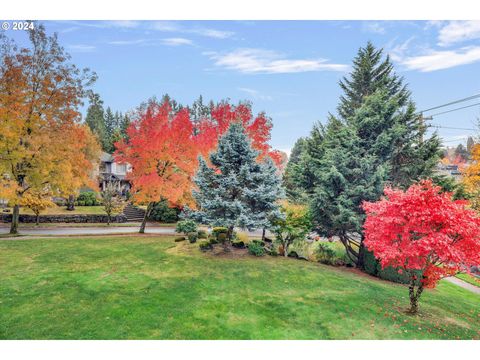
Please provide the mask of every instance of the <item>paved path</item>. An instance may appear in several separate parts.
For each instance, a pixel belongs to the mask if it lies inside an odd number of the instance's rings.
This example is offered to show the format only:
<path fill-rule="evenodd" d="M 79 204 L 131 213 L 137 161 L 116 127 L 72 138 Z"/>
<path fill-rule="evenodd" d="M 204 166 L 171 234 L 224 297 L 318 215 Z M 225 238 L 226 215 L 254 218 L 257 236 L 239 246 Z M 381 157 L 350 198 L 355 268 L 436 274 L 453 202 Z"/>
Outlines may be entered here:
<path fill-rule="evenodd" d="M 29 227 L 22 227 L 20 223 L 19 233 L 23 235 L 40 235 L 38 236 L 53 235 L 57 236 L 66 235 L 102 235 L 109 234 L 132 233 L 138 233 L 139 226 L 123 226 L 97 227 L 93 226 L 79 227 L 62 227 L 60 226 L 39 228 Z M 147 224 L 145 233 L 150 234 L 162 234 L 171 235 L 175 234 L 175 227 L 161 227 Z M 5 234 L 9 232 L 9 226 L 0 225 L 0 234 Z M 260 230 L 247 233 L 251 236 L 261 236 L 262 232 Z"/>
<path fill-rule="evenodd" d="M 457 285 L 465 289 L 480 295 L 480 287 L 478 287 L 469 283 L 466 282 L 456 277 L 447 277 L 449 278 L 445 278 L 445 280 Z"/>

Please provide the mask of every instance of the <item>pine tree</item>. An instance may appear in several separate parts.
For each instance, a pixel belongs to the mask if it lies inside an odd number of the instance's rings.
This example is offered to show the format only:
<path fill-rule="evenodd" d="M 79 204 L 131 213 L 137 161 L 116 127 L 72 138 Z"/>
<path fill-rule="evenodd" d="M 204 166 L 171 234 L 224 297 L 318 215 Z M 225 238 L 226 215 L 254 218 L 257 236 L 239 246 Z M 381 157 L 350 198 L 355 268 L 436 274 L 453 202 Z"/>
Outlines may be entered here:
<path fill-rule="evenodd" d="M 362 48 L 355 59 L 350 79 L 344 78 L 340 85 L 344 92 L 338 108 L 339 114 L 338 119 L 331 114 L 326 128 L 320 125 L 315 126 L 311 136 L 308 140 L 304 157 L 302 184 L 310 199 L 313 219 L 319 233 L 328 236 L 338 236 L 345 245 L 349 253 L 361 268 L 363 263 L 362 228 L 364 217 L 360 204 L 364 201 L 376 201 L 381 196 L 384 183 L 389 182 L 395 186 L 405 188 L 418 180 L 432 176 L 436 164 L 439 158 L 439 138 L 435 135 L 425 140 L 425 128 L 419 120 L 409 92 L 401 79 L 393 71 L 393 67 L 388 58 L 382 61 L 382 50 L 376 50 L 369 42 L 366 48 Z"/>
<path fill-rule="evenodd" d="M 85 121 L 92 131 L 97 137 L 103 148 L 104 141 L 106 134 L 106 129 L 104 115 L 103 102 L 100 98 L 99 94 L 95 93 L 91 93 L 89 98 L 90 104 L 87 110 Z"/>
<path fill-rule="evenodd" d="M 467 150 L 469 158 L 470 156 L 470 155 L 474 145 L 475 145 L 474 139 L 470 136 L 469 136 L 467 140 Z"/>
<path fill-rule="evenodd" d="M 124 139 L 128 140 L 127 130 L 131 123 L 130 116 L 127 114 L 126 114 L 122 116 L 121 117 L 119 125 L 119 126 L 121 138 Z"/>
<path fill-rule="evenodd" d="M 304 170 L 302 167 L 303 158 L 306 151 L 307 141 L 305 138 L 299 138 L 295 143 L 292 149 L 283 177 L 283 185 L 285 189 L 287 197 L 292 203 L 300 203 L 305 200 L 305 194 L 304 187 L 302 186 Z"/>
<path fill-rule="evenodd" d="M 372 43 L 368 42 L 366 48 L 360 48 L 356 56 L 353 61 L 353 70 L 350 75 L 350 78 L 344 77 L 339 84 L 344 93 L 340 98 L 340 103 L 338 107 L 338 112 L 341 119 L 345 120 L 354 115 L 355 110 L 359 108 L 363 102 L 365 97 L 373 94 L 379 89 L 385 89 L 389 96 L 398 98 L 399 106 L 405 106 L 409 99 L 410 93 L 403 83 L 403 79 L 394 73 L 393 65 L 387 55 L 385 60 L 382 59 L 383 49 L 376 49 Z"/>
<path fill-rule="evenodd" d="M 108 153 L 113 153 L 115 149 L 113 144 L 114 140 L 115 132 L 117 128 L 117 120 L 115 116 L 110 107 L 107 107 L 104 118 L 105 120 L 105 135 L 103 143 L 103 149 Z"/>
<path fill-rule="evenodd" d="M 200 156 L 199 167 L 194 181 L 198 189 L 193 191 L 193 195 L 198 207 L 197 211 L 192 212 L 187 209 L 184 216 L 194 218 L 198 223 L 208 224 L 212 226 L 223 226 L 228 228 L 228 239 L 231 240 L 234 228 L 238 227 L 251 230 L 268 226 L 269 216 L 279 209 L 276 200 L 281 194 L 280 182 L 275 173 L 273 163 L 268 161 L 262 164 L 256 161 L 258 154 L 252 147 L 249 139 L 241 123 L 232 123 L 227 131 L 219 140 L 217 150 L 210 155 L 211 166 Z"/>
<path fill-rule="evenodd" d="M 454 154 L 455 152 L 455 156 L 460 158 L 464 161 L 467 161 L 469 158 L 469 154 L 467 150 L 463 144 L 459 144 L 456 148 Z"/>
<path fill-rule="evenodd" d="M 332 118 L 325 129 L 323 146 L 324 154 L 318 162 L 318 167 L 315 173 L 317 177 L 311 203 L 311 211 L 313 218 L 313 222 L 317 232 L 326 237 L 338 236 L 346 248 L 348 254 L 355 263 L 360 257 L 359 251 L 362 235 L 362 226 L 364 219 L 364 215 L 360 206 L 364 200 L 376 200 L 382 192 L 384 183 L 387 177 L 387 165 L 379 162 L 377 157 L 371 154 L 362 147 L 362 140 L 351 127 L 346 126 Z"/>

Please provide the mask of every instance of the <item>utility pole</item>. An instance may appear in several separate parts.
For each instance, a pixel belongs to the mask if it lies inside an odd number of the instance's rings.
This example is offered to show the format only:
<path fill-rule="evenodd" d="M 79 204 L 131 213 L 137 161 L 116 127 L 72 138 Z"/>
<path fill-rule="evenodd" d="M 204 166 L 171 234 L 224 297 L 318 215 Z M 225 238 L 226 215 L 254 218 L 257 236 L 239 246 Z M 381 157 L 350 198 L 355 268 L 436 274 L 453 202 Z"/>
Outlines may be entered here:
<path fill-rule="evenodd" d="M 423 112 L 419 114 L 419 121 L 421 132 L 420 144 L 421 143 L 423 143 L 424 139 L 424 132 L 423 132 L 426 128 L 425 124 L 425 120 L 433 120 L 433 118 L 432 116 L 428 117 L 424 117 Z"/>

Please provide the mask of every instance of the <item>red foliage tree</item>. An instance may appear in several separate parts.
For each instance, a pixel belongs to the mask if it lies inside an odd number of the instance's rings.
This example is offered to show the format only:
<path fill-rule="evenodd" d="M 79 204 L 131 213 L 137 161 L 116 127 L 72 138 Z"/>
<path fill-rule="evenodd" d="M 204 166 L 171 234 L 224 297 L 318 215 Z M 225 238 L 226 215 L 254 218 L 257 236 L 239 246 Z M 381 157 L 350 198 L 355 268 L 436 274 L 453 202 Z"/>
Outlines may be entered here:
<path fill-rule="evenodd" d="M 123 140 L 115 144 L 116 148 L 115 157 L 117 161 L 128 163 L 132 166 L 132 171 L 127 175 L 132 184 L 132 192 L 135 202 L 147 204 L 147 210 L 139 232 L 144 233 L 146 220 L 153 207 L 154 203 L 166 199 L 171 205 L 192 205 L 191 186 L 193 174 L 198 165 L 197 157 L 198 152 L 193 133 L 193 126 L 189 117 L 188 109 L 184 109 L 172 115 L 169 103 L 160 104 L 154 103 L 149 104 L 145 111 L 140 114 L 139 119 L 131 124 L 127 131 L 128 140 Z"/>
<path fill-rule="evenodd" d="M 363 207 L 367 216 L 364 226 L 365 232 L 365 245 L 380 261 L 382 268 L 391 266 L 407 273 L 410 277 L 409 293 L 410 297 L 410 313 L 416 313 L 418 309 L 418 301 L 424 288 L 434 288 L 439 280 L 462 271 L 469 272 L 471 267 L 480 264 L 480 219 L 474 211 L 466 207 L 467 201 L 453 201 L 451 193 L 441 193 L 441 188 L 433 185 L 430 179 L 411 186 L 407 191 L 389 188 L 384 189 L 385 197 L 375 203 L 364 202 Z M 418 279 L 416 274 L 422 274 Z"/>
<path fill-rule="evenodd" d="M 273 151 L 268 143 L 272 126 L 270 119 L 262 113 L 253 118 L 250 106 L 242 104 L 235 107 L 223 102 L 211 108 L 210 116 L 201 119 L 195 123 L 191 121 L 188 109 L 184 108 L 177 112 L 173 111 L 168 100 L 161 104 L 155 101 L 151 101 L 139 110 L 138 119 L 131 124 L 127 131 L 127 140 L 122 140 L 115 144 L 117 150 L 114 155 L 117 161 L 127 163 L 132 166 L 132 171 L 128 174 L 128 178 L 131 182 L 134 201 L 141 204 L 147 204 L 147 210 L 139 232 L 144 232 L 147 218 L 152 209 L 155 202 L 165 199 L 172 205 L 183 207 L 185 204 L 194 207 L 191 191 L 193 184 L 193 176 L 198 166 L 198 155 L 202 155 L 207 159 L 209 153 L 217 147 L 219 137 L 225 133 L 232 122 L 241 122 L 252 141 L 253 147 L 259 151 L 259 160 L 269 155 L 279 166 L 281 162 L 281 153 Z"/>
<path fill-rule="evenodd" d="M 211 108 L 209 117 L 201 119 L 198 125 L 196 140 L 200 152 L 204 157 L 208 157 L 208 153 L 215 149 L 217 145 L 219 137 L 225 133 L 232 122 L 238 121 L 242 123 L 247 133 L 251 139 L 253 148 L 260 152 L 259 161 L 266 156 L 270 156 L 277 166 L 281 165 L 282 157 L 280 152 L 271 149 L 271 147 L 268 143 L 271 137 L 272 121 L 263 113 L 259 113 L 255 118 L 252 113 L 251 107 L 246 104 L 240 104 L 237 106 L 233 106 L 227 103 L 223 102 Z"/>

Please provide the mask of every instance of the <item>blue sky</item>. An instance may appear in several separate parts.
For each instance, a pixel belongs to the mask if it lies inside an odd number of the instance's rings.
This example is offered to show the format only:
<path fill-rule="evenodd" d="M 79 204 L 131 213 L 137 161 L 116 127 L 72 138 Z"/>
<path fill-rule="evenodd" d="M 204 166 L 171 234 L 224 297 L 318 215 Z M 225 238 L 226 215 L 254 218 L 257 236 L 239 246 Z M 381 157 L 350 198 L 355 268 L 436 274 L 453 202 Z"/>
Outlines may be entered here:
<path fill-rule="evenodd" d="M 308 135 L 315 121 L 325 121 L 329 112 L 335 112 L 340 92 L 338 81 L 348 73 L 351 62 L 359 47 L 371 41 L 391 55 L 398 73 L 404 77 L 420 110 L 472 95 L 480 93 L 480 22 L 469 21 L 208 21 L 44 21 L 48 32 L 58 32 L 60 42 L 72 56 L 75 63 L 81 67 L 88 67 L 97 72 L 99 78 L 93 89 L 101 95 L 107 107 L 124 112 L 132 109 L 151 96 L 168 93 L 180 103 L 189 104 L 201 94 L 206 99 L 220 100 L 228 97 L 233 101 L 252 100 L 254 112 L 264 111 L 273 119 L 272 144 L 275 148 L 288 151 L 298 137 Z M 476 128 L 476 118 L 480 116 L 480 105 L 436 117 L 430 124 L 463 128 Z M 466 136 L 476 134 L 471 130 L 438 129 L 439 133 L 450 147 L 466 140 Z M 25 33 L 8 30 L 8 35 L 22 43 L 26 40 Z M 477 103 L 478 99 L 451 108 Z"/>

